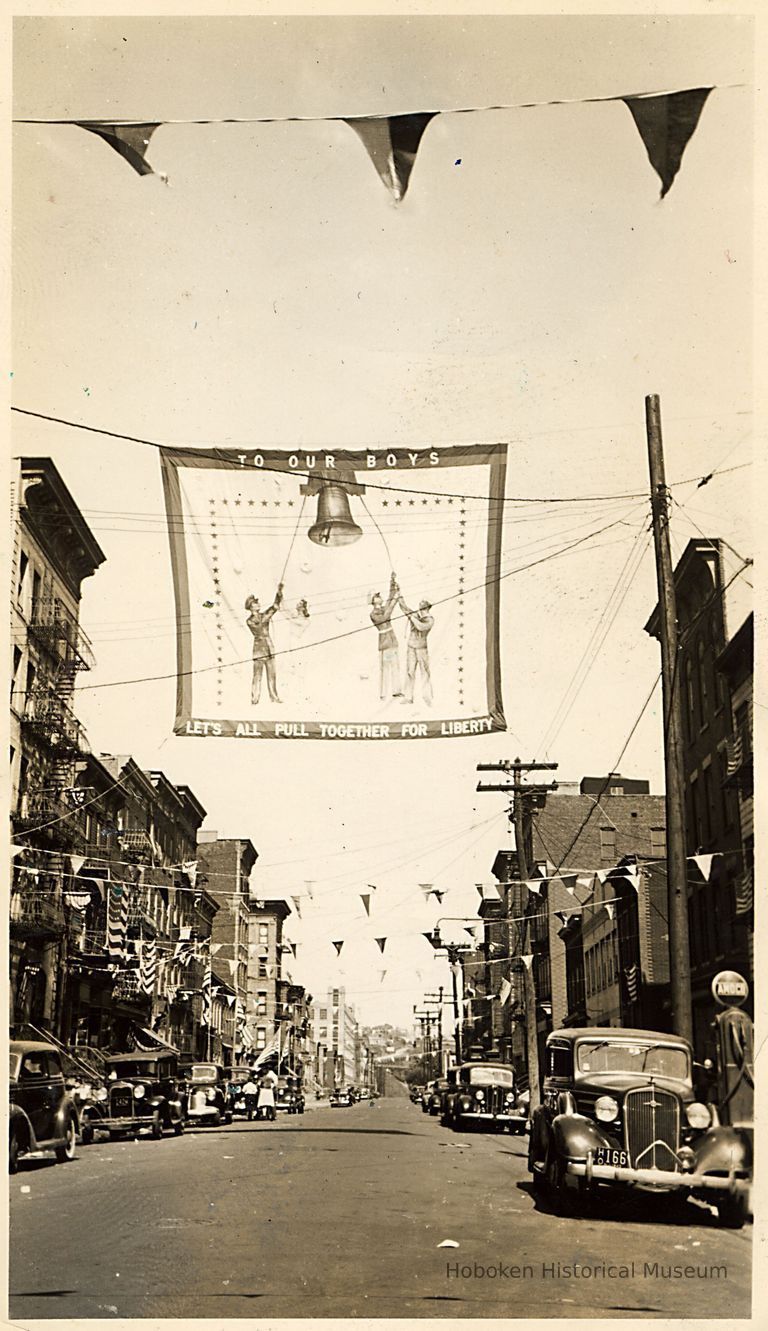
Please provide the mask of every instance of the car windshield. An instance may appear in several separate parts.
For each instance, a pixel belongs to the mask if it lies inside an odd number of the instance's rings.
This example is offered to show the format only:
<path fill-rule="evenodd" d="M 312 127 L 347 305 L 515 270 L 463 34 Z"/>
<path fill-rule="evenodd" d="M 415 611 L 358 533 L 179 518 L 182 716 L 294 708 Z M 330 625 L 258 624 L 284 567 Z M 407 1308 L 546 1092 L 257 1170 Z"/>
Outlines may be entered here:
<path fill-rule="evenodd" d="M 151 1060 L 132 1060 L 109 1065 L 109 1075 L 114 1080 L 113 1074 L 119 1079 L 125 1077 L 136 1077 L 155 1078 L 158 1073 L 158 1066 L 156 1062 Z"/>
<path fill-rule="evenodd" d="M 10 1067 L 10 1078 L 13 1080 L 17 1080 L 19 1071 L 20 1059 L 20 1055 L 17 1053 L 11 1052 L 9 1057 Z"/>
<path fill-rule="evenodd" d="M 689 1057 L 686 1048 L 657 1044 L 618 1040 L 599 1040 L 595 1041 L 583 1041 L 578 1045 L 577 1064 L 579 1072 L 592 1074 L 610 1072 L 657 1075 L 679 1080 L 688 1080 L 690 1076 Z"/>
<path fill-rule="evenodd" d="M 509 1087 L 513 1087 L 513 1074 L 511 1070 L 488 1067 L 474 1067 L 469 1070 L 469 1081 L 471 1085 L 480 1086 L 488 1086 L 499 1085 Z"/>
<path fill-rule="evenodd" d="M 191 1082 L 201 1082 L 205 1083 L 218 1081 L 216 1065 L 196 1065 L 191 1068 Z"/>

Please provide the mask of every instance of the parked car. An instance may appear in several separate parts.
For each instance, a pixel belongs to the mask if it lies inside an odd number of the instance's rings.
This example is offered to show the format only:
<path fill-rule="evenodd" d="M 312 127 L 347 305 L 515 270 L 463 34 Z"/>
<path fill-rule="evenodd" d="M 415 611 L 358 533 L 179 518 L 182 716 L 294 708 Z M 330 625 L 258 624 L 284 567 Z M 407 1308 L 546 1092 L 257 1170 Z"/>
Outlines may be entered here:
<path fill-rule="evenodd" d="M 275 1108 L 279 1111 L 285 1111 L 292 1114 L 304 1113 L 304 1097 L 295 1077 L 289 1076 L 280 1076 L 274 1089 L 275 1093 Z"/>
<path fill-rule="evenodd" d="M 410 1099 L 412 1103 L 417 1104 L 421 1103 L 423 1091 L 424 1088 L 420 1085 L 412 1085 L 410 1089 Z"/>
<path fill-rule="evenodd" d="M 651 1187 L 703 1199 L 716 1205 L 721 1225 L 740 1228 L 748 1215 L 752 1157 L 749 1135 L 719 1123 L 716 1108 L 694 1098 L 692 1049 L 687 1041 L 672 1034 L 617 1028 L 574 1028 L 554 1031 L 547 1039 L 543 1104 L 535 1110 L 531 1126 L 528 1165 L 536 1188 L 546 1187 L 555 1210 L 566 1212 L 599 1195 L 606 1188 Z"/>
<path fill-rule="evenodd" d="M 48 1042 L 10 1041 L 9 1140 L 9 1171 L 15 1174 L 20 1157 L 42 1151 L 53 1151 L 57 1162 L 66 1163 L 74 1158 L 79 1125 L 76 1104 L 66 1088 L 61 1056 L 57 1049 Z"/>
<path fill-rule="evenodd" d="M 423 1090 L 421 1101 L 422 1112 L 427 1113 L 429 1106 L 429 1100 L 436 1081 L 430 1079 L 426 1084 Z"/>
<path fill-rule="evenodd" d="M 227 1078 L 223 1066 L 212 1062 L 193 1063 L 188 1070 L 186 1105 L 186 1117 L 188 1122 L 215 1125 L 232 1123 L 233 1113 L 229 1103 Z"/>
<path fill-rule="evenodd" d="M 349 1107 L 352 1102 L 346 1089 L 340 1089 L 333 1092 L 330 1097 L 330 1107 Z"/>
<path fill-rule="evenodd" d="M 245 1084 L 253 1080 L 254 1075 L 251 1069 L 247 1068 L 232 1068 L 227 1071 L 228 1095 L 228 1104 L 231 1115 L 246 1116 L 248 1112 L 248 1105 L 242 1089 Z"/>
<path fill-rule="evenodd" d="M 451 1089 L 451 1084 L 447 1078 L 439 1078 L 433 1082 L 431 1091 L 428 1098 L 427 1105 L 427 1112 L 432 1116 L 436 1116 L 443 1113 L 444 1095 Z"/>
<path fill-rule="evenodd" d="M 495 1131 L 525 1132 L 528 1118 L 527 1104 L 516 1087 L 513 1069 L 502 1063 L 479 1061 L 468 1061 L 451 1070 L 452 1084 L 443 1101 L 442 1122 L 455 1128 L 468 1127 L 486 1128 Z"/>
<path fill-rule="evenodd" d="M 184 1131 L 184 1105 L 178 1079 L 178 1067 L 176 1054 L 163 1051 L 155 1053 L 134 1052 L 110 1056 L 106 1061 L 108 1101 L 103 1123 L 111 1138 L 148 1132 L 154 1138 L 161 1138 L 165 1129 L 172 1129 L 177 1136 Z"/>

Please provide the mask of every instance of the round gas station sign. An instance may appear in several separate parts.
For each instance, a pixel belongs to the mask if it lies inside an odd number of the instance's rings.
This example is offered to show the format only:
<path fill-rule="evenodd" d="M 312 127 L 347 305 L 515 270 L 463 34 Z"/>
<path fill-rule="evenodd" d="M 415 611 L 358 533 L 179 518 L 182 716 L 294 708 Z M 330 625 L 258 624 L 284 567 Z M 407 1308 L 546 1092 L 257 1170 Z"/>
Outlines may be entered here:
<path fill-rule="evenodd" d="M 738 972 L 726 970 L 718 973 L 713 979 L 711 987 L 713 996 L 718 1003 L 723 1006 L 742 1006 L 749 994 L 749 987 L 747 982 Z"/>

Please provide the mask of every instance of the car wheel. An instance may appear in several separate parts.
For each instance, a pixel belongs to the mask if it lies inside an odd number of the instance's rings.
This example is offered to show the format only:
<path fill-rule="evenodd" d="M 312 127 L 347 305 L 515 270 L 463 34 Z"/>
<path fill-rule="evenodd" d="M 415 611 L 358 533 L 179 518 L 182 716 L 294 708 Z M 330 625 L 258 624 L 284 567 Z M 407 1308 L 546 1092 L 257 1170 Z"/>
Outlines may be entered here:
<path fill-rule="evenodd" d="M 17 1132 L 12 1129 L 9 1136 L 9 1174 L 14 1174 L 17 1172 L 20 1153 L 20 1145 Z"/>
<path fill-rule="evenodd" d="M 223 1121 L 226 1126 L 231 1125 L 233 1121 L 233 1114 L 231 1111 L 227 1111 L 224 1116 Z"/>
<path fill-rule="evenodd" d="M 740 1195 L 727 1195 L 719 1199 L 717 1203 L 718 1220 L 720 1225 L 727 1228 L 740 1229 L 744 1226 L 748 1217 L 748 1210 L 746 1198 Z"/>
<path fill-rule="evenodd" d="M 83 1125 L 81 1129 L 81 1145 L 87 1146 L 93 1143 L 94 1139 L 94 1128 L 89 1125 Z"/>
<path fill-rule="evenodd" d="M 162 1138 L 163 1134 L 163 1122 L 159 1111 L 154 1112 L 151 1125 L 151 1137 L 156 1140 Z"/>
<path fill-rule="evenodd" d="M 71 1118 L 67 1120 L 64 1137 L 64 1143 L 55 1148 L 55 1156 L 58 1163 L 65 1163 L 74 1159 L 76 1147 L 76 1131 L 74 1122 Z"/>
<path fill-rule="evenodd" d="M 173 1124 L 173 1129 L 174 1135 L 179 1136 L 183 1134 L 184 1130 L 184 1123 L 182 1119 L 180 1119 Z"/>

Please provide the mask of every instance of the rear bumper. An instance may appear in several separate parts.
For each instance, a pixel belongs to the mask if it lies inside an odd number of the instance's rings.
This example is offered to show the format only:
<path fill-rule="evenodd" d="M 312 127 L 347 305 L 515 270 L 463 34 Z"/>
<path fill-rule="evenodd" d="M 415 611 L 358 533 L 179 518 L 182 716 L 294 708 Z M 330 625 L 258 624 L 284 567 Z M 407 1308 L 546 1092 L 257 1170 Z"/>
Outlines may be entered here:
<path fill-rule="evenodd" d="M 736 1194 L 747 1194 L 750 1189 L 750 1181 L 733 1175 L 719 1176 L 690 1172 L 595 1165 L 589 1155 L 586 1161 L 569 1161 L 565 1171 L 571 1176 L 597 1182 L 624 1184 L 631 1186 L 644 1186 L 691 1192 L 714 1192 Z"/>
<path fill-rule="evenodd" d="M 220 1117 L 224 1111 L 219 1110 L 216 1106 L 208 1106 L 202 1109 L 191 1108 L 187 1110 L 186 1116 L 188 1120 L 203 1121 L 210 1119 L 210 1121 Z"/>

